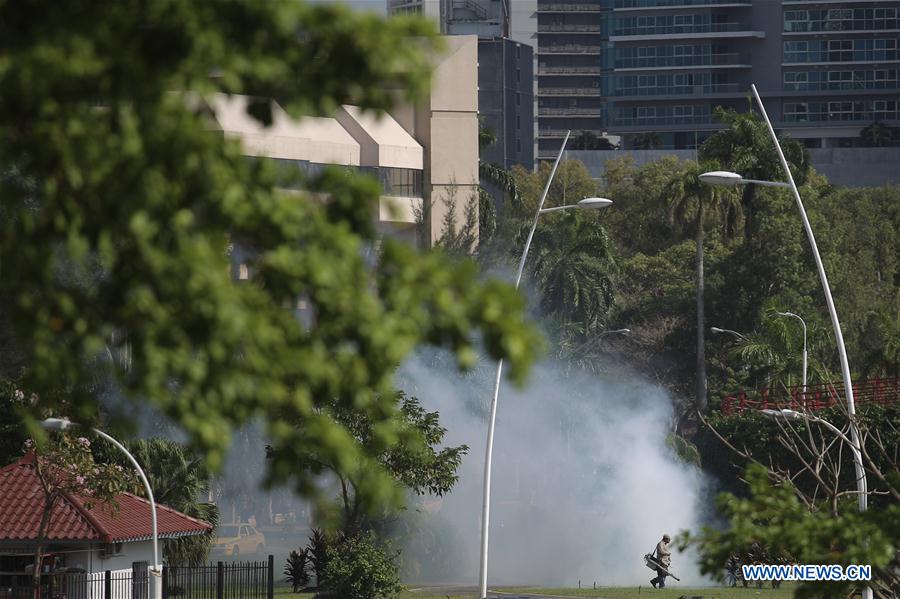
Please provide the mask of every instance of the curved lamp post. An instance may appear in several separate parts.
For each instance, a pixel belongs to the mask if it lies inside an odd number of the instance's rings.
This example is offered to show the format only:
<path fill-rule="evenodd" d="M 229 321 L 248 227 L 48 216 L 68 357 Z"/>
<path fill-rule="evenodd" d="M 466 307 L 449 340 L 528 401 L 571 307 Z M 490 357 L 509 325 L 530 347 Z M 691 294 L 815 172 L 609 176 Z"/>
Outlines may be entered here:
<path fill-rule="evenodd" d="M 161 582 L 162 568 L 159 558 L 158 543 L 158 534 L 156 506 L 152 490 L 148 480 L 139 464 L 123 445 L 111 436 L 96 428 L 90 428 L 93 432 L 109 442 L 125 454 L 137 471 L 147 494 L 151 509 L 153 554 L 153 565 L 150 569 L 150 599 L 162 599 L 162 586 Z M 39 423 L 46 431 L 63 431 L 80 425 L 63 418 L 48 418 Z"/>
<path fill-rule="evenodd" d="M 629 328 L 620 328 L 622 329 L 609 330 L 601 332 L 595 337 L 587 341 L 578 347 L 576 351 L 582 351 L 590 347 L 595 344 L 597 344 L 605 337 L 609 335 L 630 335 L 631 331 Z"/>
<path fill-rule="evenodd" d="M 814 416 L 810 414 L 790 409 L 782 409 L 778 410 L 772 409 L 766 409 L 760 411 L 762 415 L 773 420 L 788 420 L 799 421 L 799 420 L 819 423 L 829 429 L 834 433 L 844 442 L 854 448 L 859 449 L 859 446 L 855 445 L 843 432 L 830 422 L 824 419 Z"/>
<path fill-rule="evenodd" d="M 623 328 L 621 329 L 611 330 L 601 333 L 600 337 L 607 336 L 605 335 L 620 334 L 627 335 L 631 333 L 631 330 L 628 328 Z"/>
<path fill-rule="evenodd" d="M 803 392 L 805 393 L 807 389 L 807 370 L 808 364 L 807 341 L 807 326 L 803 318 L 796 314 L 791 312 L 776 312 L 777 315 L 796 318 L 800 321 L 803 331 L 803 342 L 802 365 L 802 384 Z"/>
<path fill-rule="evenodd" d="M 851 449 L 853 455 L 857 482 L 859 512 L 867 511 L 867 480 L 862 460 L 859 431 L 855 421 L 855 407 L 849 363 L 840 324 L 823 264 L 812 229 L 796 184 L 773 127 L 755 85 L 751 85 L 751 90 L 764 120 L 788 182 L 772 182 L 747 179 L 736 173 L 721 171 L 708 172 L 700 176 L 701 180 L 709 184 L 730 186 L 746 184 L 756 184 L 790 189 L 793 195 L 801 217 L 802 223 L 812 251 L 825 297 L 834 332 L 839 355 L 844 386 L 850 427 Z M 867 587 L 864 593 L 864 599 L 872 599 L 872 589 Z"/>
<path fill-rule="evenodd" d="M 747 340 L 746 336 L 736 331 L 728 329 L 724 329 L 719 327 L 711 327 L 710 329 L 712 333 L 716 334 L 720 334 L 725 333 L 730 334 L 738 338 L 743 340 Z"/>
<path fill-rule="evenodd" d="M 480 598 L 487 599 L 487 575 L 490 505 L 491 466 L 497 407 L 503 366 L 503 360 L 498 360 L 488 426 L 484 471 L 483 499 L 481 525 L 480 574 Z M 540 216 L 544 214 L 571 209 L 600 209 L 612 205 L 612 200 L 596 197 L 583 199 L 576 204 L 547 208 L 543 208 L 548 193 L 571 132 L 567 133 L 543 191 L 535 217 L 524 247 L 519 263 L 515 281 L 515 289 L 519 287 L 523 274 L 525 263 Z"/>

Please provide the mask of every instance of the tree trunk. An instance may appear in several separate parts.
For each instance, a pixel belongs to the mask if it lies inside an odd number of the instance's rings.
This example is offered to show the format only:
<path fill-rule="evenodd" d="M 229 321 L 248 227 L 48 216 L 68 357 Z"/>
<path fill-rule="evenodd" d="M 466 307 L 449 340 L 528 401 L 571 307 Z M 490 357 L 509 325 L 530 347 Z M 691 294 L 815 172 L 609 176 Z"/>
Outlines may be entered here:
<path fill-rule="evenodd" d="M 696 292 L 697 314 L 697 340 L 696 389 L 696 406 L 699 412 L 705 411 L 707 404 L 707 383 L 705 359 L 704 334 L 705 324 L 704 293 L 704 250 L 703 246 L 704 240 L 703 220 L 704 212 L 702 197 L 699 202 L 697 217 L 696 242 L 696 261 L 697 269 Z"/>
<path fill-rule="evenodd" d="M 49 529 L 52 512 L 55 502 L 55 498 L 47 497 L 45 501 L 44 510 L 42 514 L 36 541 L 36 545 L 34 557 L 34 566 L 32 574 L 32 586 L 34 599 L 40 599 L 40 584 L 42 569 L 42 560 L 47 533 Z"/>
<path fill-rule="evenodd" d="M 755 196 L 755 185 L 745 185 L 742 194 L 742 204 L 745 222 L 744 235 L 744 241 L 749 242 L 752 236 L 753 222 L 754 215 L 753 212 L 753 204 Z"/>

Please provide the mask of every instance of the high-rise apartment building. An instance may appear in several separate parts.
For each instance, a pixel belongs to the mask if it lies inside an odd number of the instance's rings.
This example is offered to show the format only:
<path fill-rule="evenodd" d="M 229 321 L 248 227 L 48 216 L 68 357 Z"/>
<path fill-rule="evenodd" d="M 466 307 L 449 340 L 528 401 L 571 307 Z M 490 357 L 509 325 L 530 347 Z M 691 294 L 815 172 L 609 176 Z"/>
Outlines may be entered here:
<path fill-rule="evenodd" d="M 555 155 L 566 129 L 621 135 L 624 147 L 694 148 L 719 126 L 713 115 L 717 105 L 746 110 L 750 84 L 756 82 L 776 127 L 814 147 L 840 147 L 859 143 L 861 129 L 875 122 L 900 125 L 900 81 L 897 76 L 900 63 L 900 1 L 762 0 L 524 0 L 512 10 L 511 34 L 518 41 L 535 40 L 537 60 L 537 141 L 539 158 Z"/>
<path fill-rule="evenodd" d="M 517 163 L 530 169 L 534 162 L 534 63 L 532 46 L 509 39 L 510 7 L 520 0 L 387 0 L 387 14 L 419 14 L 434 20 L 439 24 L 441 32 L 450 35 L 478 35 L 478 109 L 481 126 L 490 130 L 497 142 L 483 149 L 483 159 L 508 169 Z"/>
<path fill-rule="evenodd" d="M 449 35 L 476 35 L 482 38 L 504 37 L 508 35 L 509 7 L 512 0 L 387 0 L 387 14 L 419 14 L 434 19 L 440 26 L 441 33 Z"/>
<path fill-rule="evenodd" d="M 518 164 L 530 169 L 534 162 L 533 142 L 534 138 L 533 52 L 531 47 L 506 38 L 480 39 L 478 43 L 478 83 L 479 115 L 482 126 L 490 130 L 497 141 L 482 149 L 482 160 L 509 169 L 514 165 Z"/>

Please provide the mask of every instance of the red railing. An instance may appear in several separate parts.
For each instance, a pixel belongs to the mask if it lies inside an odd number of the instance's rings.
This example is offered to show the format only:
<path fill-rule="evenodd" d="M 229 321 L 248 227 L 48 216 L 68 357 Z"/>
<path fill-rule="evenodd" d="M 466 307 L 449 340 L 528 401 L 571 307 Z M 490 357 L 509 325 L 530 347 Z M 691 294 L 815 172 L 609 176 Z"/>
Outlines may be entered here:
<path fill-rule="evenodd" d="M 772 392 L 767 388 L 749 394 L 744 390 L 723 397 L 721 412 L 726 415 L 739 414 L 747 410 L 776 409 L 788 408 L 798 410 L 814 411 L 844 404 L 844 386 L 842 381 L 808 386 L 804 392 L 803 386 L 795 386 L 777 393 Z M 890 405 L 900 403 L 900 377 L 860 380 L 852 383 L 855 405 Z"/>

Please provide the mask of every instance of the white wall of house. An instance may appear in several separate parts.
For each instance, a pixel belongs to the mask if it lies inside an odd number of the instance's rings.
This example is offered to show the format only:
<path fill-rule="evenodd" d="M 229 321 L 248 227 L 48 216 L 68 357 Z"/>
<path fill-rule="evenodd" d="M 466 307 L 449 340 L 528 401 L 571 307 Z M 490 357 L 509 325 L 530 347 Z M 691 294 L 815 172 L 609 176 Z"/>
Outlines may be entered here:
<path fill-rule="evenodd" d="M 153 558 L 152 541 L 125 542 L 121 544 L 121 551 L 117 551 L 114 555 L 104 552 L 102 544 L 96 544 L 82 552 L 73 552 L 68 554 L 66 561 L 68 567 L 81 568 L 88 572 L 123 571 L 131 571 L 133 562 L 146 562 L 152 565 Z M 162 551 L 161 543 L 160 541 L 160 551 Z"/>

